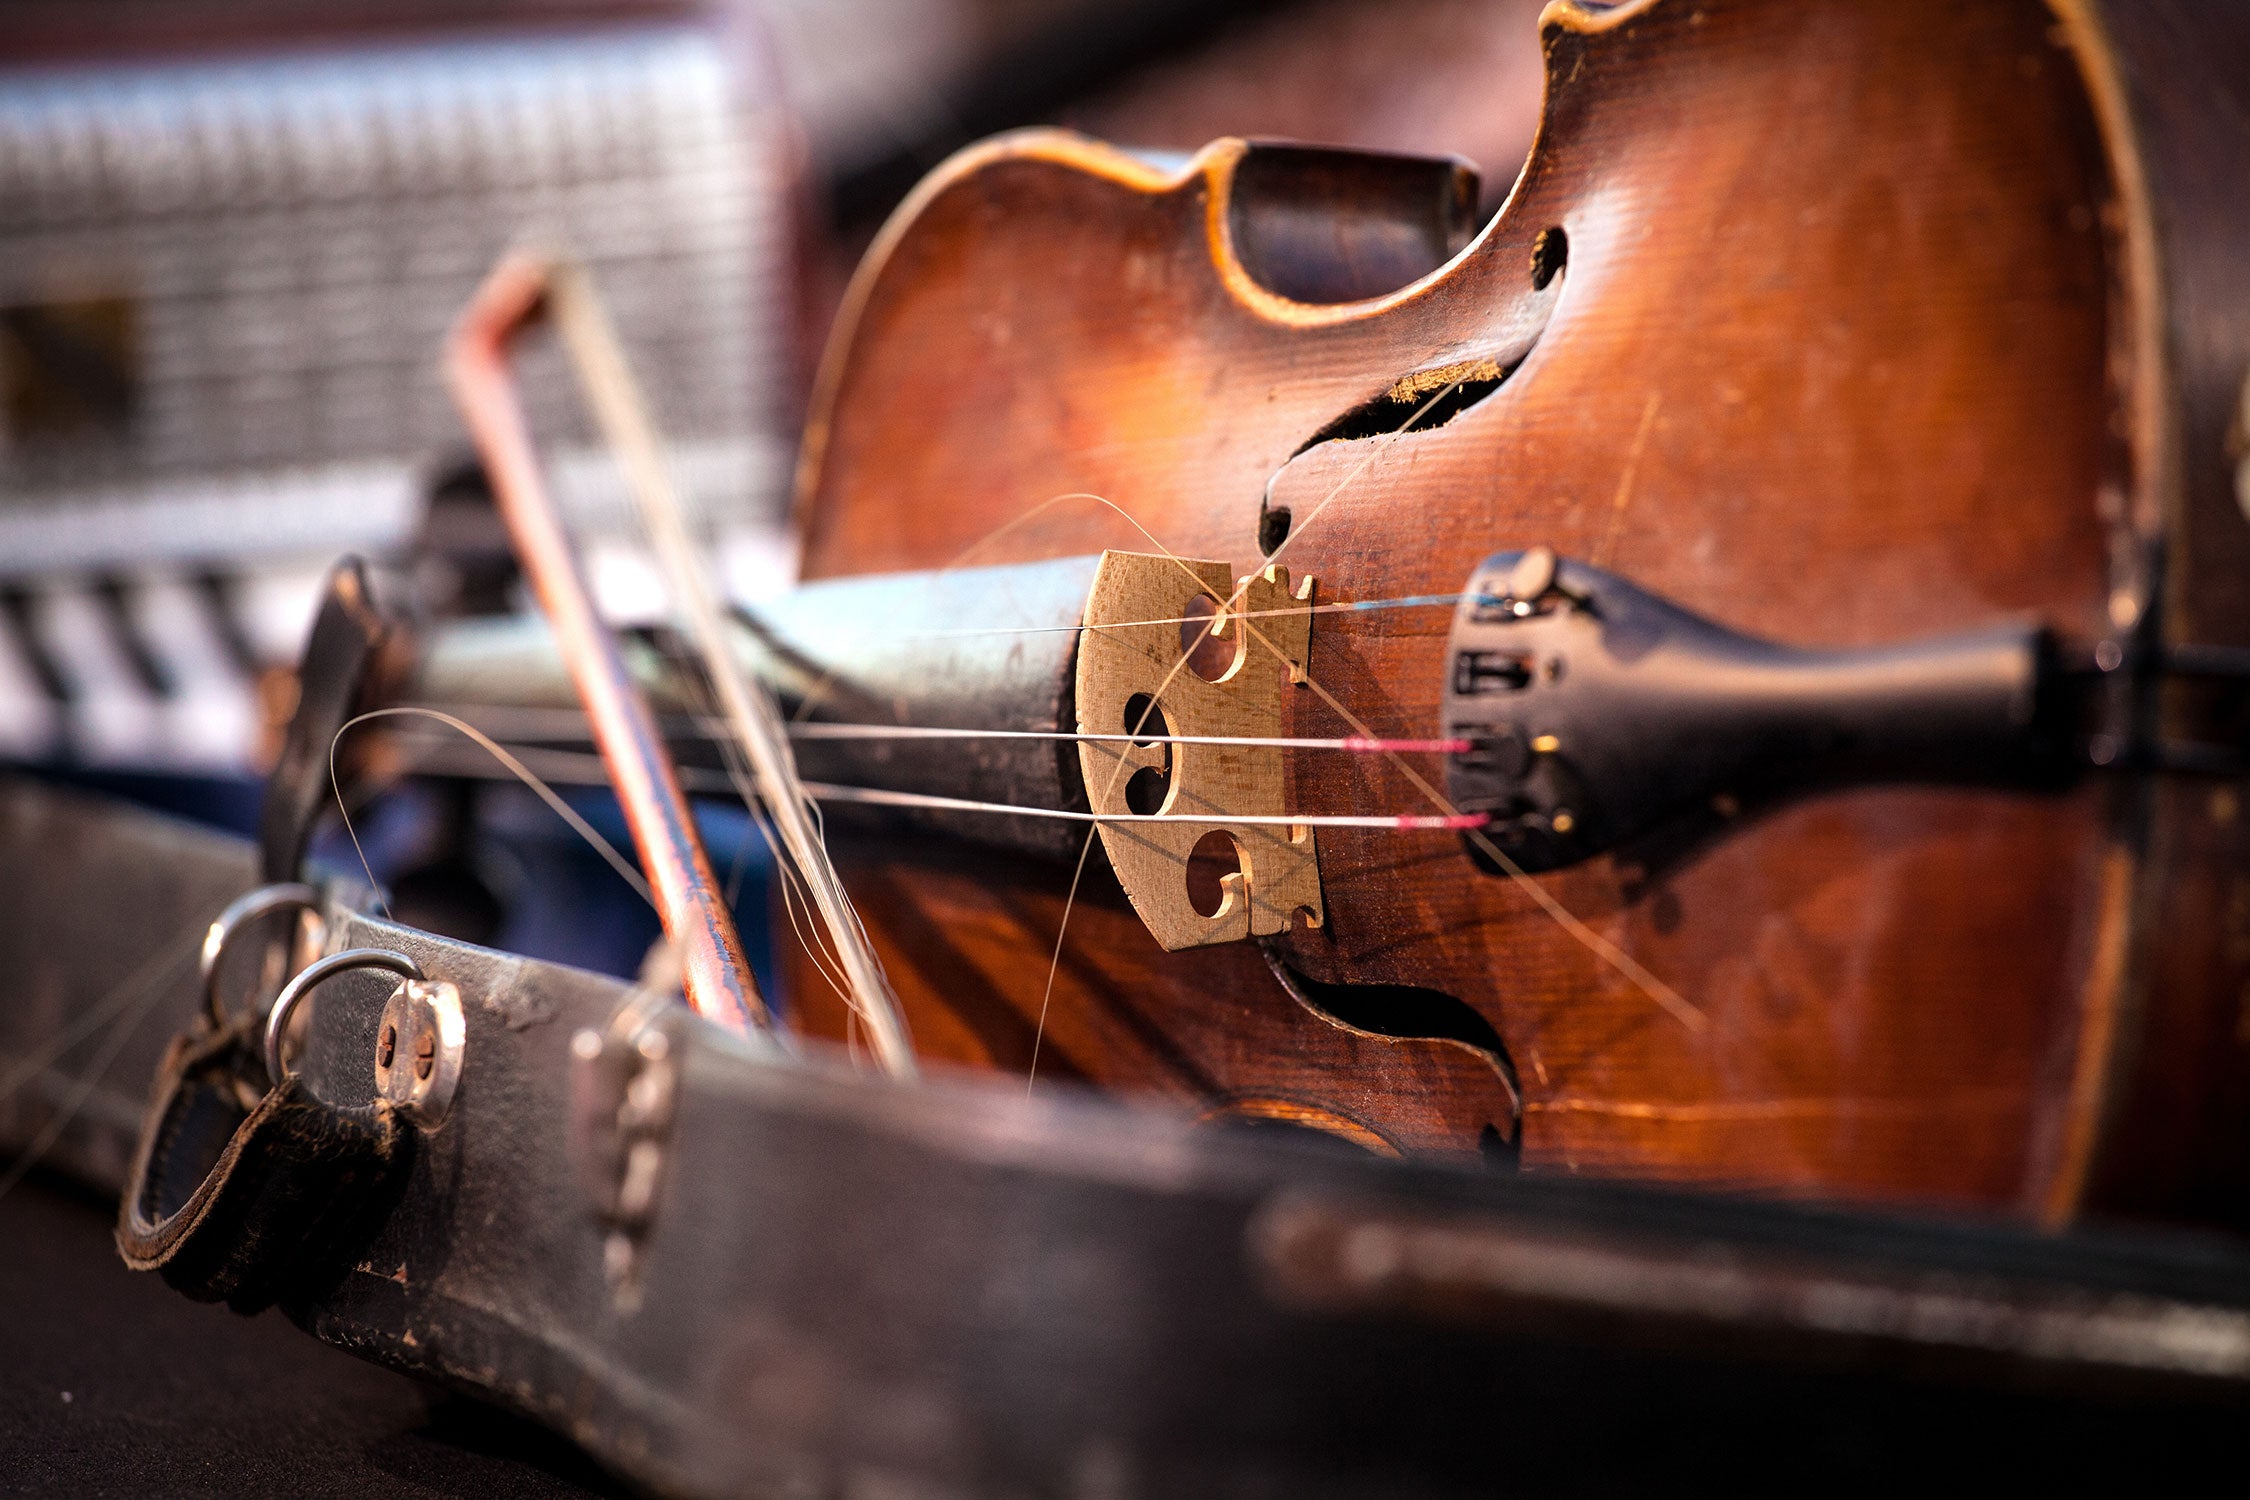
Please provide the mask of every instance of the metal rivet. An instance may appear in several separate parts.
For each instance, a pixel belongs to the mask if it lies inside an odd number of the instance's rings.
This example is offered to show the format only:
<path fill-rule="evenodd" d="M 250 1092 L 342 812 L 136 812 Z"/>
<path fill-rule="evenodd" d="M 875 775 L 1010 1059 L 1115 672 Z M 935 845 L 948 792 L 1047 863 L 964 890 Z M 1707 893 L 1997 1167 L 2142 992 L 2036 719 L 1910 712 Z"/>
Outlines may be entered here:
<path fill-rule="evenodd" d="M 456 987 L 440 981 L 412 980 L 399 984 L 385 1006 L 377 1049 L 376 1083 L 378 1091 L 421 1129 L 433 1129 L 446 1117 L 458 1086 L 466 1028 Z M 409 1067 L 399 1066 L 401 1033 L 414 1063 Z"/>

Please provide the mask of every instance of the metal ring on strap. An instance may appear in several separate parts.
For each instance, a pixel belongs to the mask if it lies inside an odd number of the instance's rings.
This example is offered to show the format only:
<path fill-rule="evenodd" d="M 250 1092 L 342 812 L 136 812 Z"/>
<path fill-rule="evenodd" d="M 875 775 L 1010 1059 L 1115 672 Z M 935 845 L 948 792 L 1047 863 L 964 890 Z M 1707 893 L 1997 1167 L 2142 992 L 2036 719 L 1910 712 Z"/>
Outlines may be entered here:
<path fill-rule="evenodd" d="M 226 1013 L 217 988 L 221 961 L 237 929 L 260 917 L 283 910 L 318 911 L 321 899 L 319 892 L 309 885 L 294 881 L 261 886 L 236 899 L 213 921 L 203 941 L 199 969 L 206 1010 L 215 1025 L 226 1025 Z"/>
<path fill-rule="evenodd" d="M 372 948 L 343 950 L 311 963 L 288 982 L 276 998 L 266 1022 L 264 1034 L 264 1054 L 270 1081 L 278 1087 L 285 1077 L 280 1058 L 281 1041 L 292 1011 L 316 986 L 339 973 L 360 969 L 378 969 L 415 981 L 425 977 L 415 959 L 395 951 Z"/>

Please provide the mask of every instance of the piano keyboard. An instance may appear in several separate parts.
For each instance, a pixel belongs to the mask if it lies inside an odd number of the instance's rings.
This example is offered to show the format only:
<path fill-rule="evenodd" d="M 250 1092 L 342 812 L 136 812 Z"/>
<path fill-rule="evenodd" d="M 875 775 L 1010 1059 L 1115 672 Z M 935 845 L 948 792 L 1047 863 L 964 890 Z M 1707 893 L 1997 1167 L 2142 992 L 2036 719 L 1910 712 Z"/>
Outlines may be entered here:
<path fill-rule="evenodd" d="M 558 15 L 349 43 L 0 68 L 0 757 L 123 769 L 231 772 L 257 767 L 275 673 L 294 664 L 327 568 L 346 551 L 395 562 L 413 555 L 431 494 L 463 469 L 469 447 L 436 374 L 440 340 L 498 256 L 529 242 L 585 263 L 665 426 L 682 495 L 713 545 L 773 574 L 791 453 L 785 422 L 792 153 L 771 83 L 724 27 L 686 6 L 674 14 L 597 25 Z M 557 350 L 533 347 L 523 360 L 526 394 L 562 506 L 596 563 L 607 605 L 629 622 L 663 608 L 638 557 L 628 498 L 593 436 Z"/>

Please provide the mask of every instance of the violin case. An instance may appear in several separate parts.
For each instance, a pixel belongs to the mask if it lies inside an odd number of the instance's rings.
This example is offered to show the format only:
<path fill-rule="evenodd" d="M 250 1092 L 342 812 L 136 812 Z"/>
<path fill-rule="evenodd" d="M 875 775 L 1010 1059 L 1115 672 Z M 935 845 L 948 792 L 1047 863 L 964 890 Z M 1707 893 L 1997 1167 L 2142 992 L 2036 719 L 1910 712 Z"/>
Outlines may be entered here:
<path fill-rule="evenodd" d="M 1978 180 L 2073 251 L 2074 407 L 2042 403 L 2011 324 L 1932 323 L 2000 360 L 2026 440 L 1968 482 L 1916 485 L 1877 465 L 1854 504 L 1806 514 L 1911 521 L 1926 561 L 1854 597 L 1875 637 L 1944 624 L 1913 609 L 1924 584 L 1971 558 L 2061 596 L 2134 688 L 2097 760 L 2130 774 L 2114 796 L 2067 804 L 2070 858 L 2036 840 L 1925 895 L 1950 907 L 1943 931 L 1876 934 L 1931 976 L 1838 999 L 1977 1027 L 2016 997 L 2108 996 L 2078 1069 L 2022 1073 L 2137 1150 L 2072 1155 L 2055 1222 L 1901 1211 L 1765 1196 L 1568 1176 L 1572 1158 L 1399 1160 L 1173 1103 L 973 1072 L 881 1079 L 818 1040 L 758 1048 L 648 988 L 399 926 L 355 878 L 297 869 L 306 828 L 335 792 L 330 755 L 382 633 L 316 630 L 260 848 L 36 780 L 0 780 L 0 1147 L 118 1194 L 124 1259 L 237 1314 L 276 1309 L 316 1339 L 524 1414 L 566 1435 L 627 1481 L 659 1494 L 854 1497 L 1428 1497 L 1804 1484 L 1849 1488 L 2162 1482 L 2234 1456 L 2250 1390 L 2250 1241 L 2102 1212 L 2241 1214 L 2249 829 L 2233 786 L 2155 777 L 2159 750 L 2241 742 L 2250 477 L 2239 222 L 2216 187 L 2240 176 L 2239 8 L 2059 4 L 1998 13 L 2013 51 L 1966 58 L 1942 120 L 1992 122 L 1983 92 L 2004 84 L 2035 102 L 2082 54 L 2102 61 L 2097 95 L 2070 94 L 2066 194 L 2014 170 Z M 815 430 L 808 580 L 935 565 L 999 517 L 901 495 L 1001 498 L 1068 489 L 1034 463 L 1088 453 L 1123 466 L 1092 487 L 1203 505 L 1227 486 L 1180 483 L 1174 444 L 1103 441 L 1096 421 L 1042 420 L 1053 455 L 989 431 L 983 378 L 1132 417 L 1100 363 L 1034 387 L 1028 360 L 1067 318 L 966 319 L 868 293 L 867 306 L 987 341 L 971 359 L 899 337 L 835 385 L 884 395 Z M 1973 9 L 1679 5 L 1552 12 L 1554 61 L 1575 79 L 1599 30 L 1642 165 L 1724 172 L 1711 214 L 1796 208 L 1740 158 L 1689 149 L 1649 81 L 1659 43 L 1758 61 L 1776 103 L 1753 110 L 1716 75 L 1678 71 L 1732 134 L 1763 141 L 1823 101 L 1800 63 L 1843 17 L 1884 24 L 1871 63 L 1955 57 L 1922 31 Z M 1213 276 L 1201 188 L 1261 154 L 1237 141 L 1180 176 L 1044 135 L 975 158 L 1004 167 L 949 203 L 1052 254 L 1079 198 L 1046 195 L 1043 221 L 1009 208 L 1022 180 L 1171 216 L 1179 265 Z M 390 966 L 283 991 L 301 1025 L 296 1067 L 197 987 L 197 943 L 259 881 L 310 881 L 327 954 L 378 949 Z M 1788 552 L 1659 545 L 1649 537 L 1642 585 L 1723 593 L 1778 639 L 1837 601 Z M 1356 425 L 1301 421 L 1374 368 L 1339 356 L 1321 384 L 1290 361 L 1330 313 L 1257 325 L 1281 394 L 1255 443 L 1232 415 L 1204 436 L 1252 476 L 1280 433 L 1358 441 Z M 1559 305 L 1563 247 L 1586 287 L 1629 198 L 1596 182 L 1567 239 L 1514 219 L 1487 246 L 1516 306 Z M 1705 967 L 1743 958 L 1772 901 L 1896 869 L 1804 834 L 1777 885 L 1714 889 Z M 1755 270 L 1823 244 L 1855 275 L 1876 235 L 1803 217 L 1713 266 L 1696 239 L 1671 272 L 1751 304 L 1770 292 Z M 959 922 L 1047 963 L 1053 929 L 936 862 L 894 884 L 903 921 L 940 885 Z M 1936 1182 L 1974 1143 L 1936 1111 L 1899 1116 L 1878 1161 L 1826 1182 Z M 1290 554 L 1335 594 L 1409 515 L 1373 486 L 1351 501 L 1365 529 Z M 1657 405 L 1607 375 L 1555 426 L 1609 463 Z M 1558 924 L 1439 955 L 1482 986 L 1497 960 L 1539 976 L 1584 956 Z M 1465 856 L 1432 863 L 1430 942 L 1508 913 Z M 1889 385 L 1929 432 L 1867 429 L 1901 454 L 1943 456 L 1968 422 L 1945 385 Z M 1921 1098 L 1991 1074 L 1983 1052 L 1914 1041 L 1882 1051 Z M 1934 167 L 1969 234 L 1900 274 L 1986 273 L 1991 204 Z M 2106 913 L 2084 987 L 2045 985 L 2028 961 L 2066 955 L 2050 909 Z M 1700 453 L 1790 471 L 1757 493 L 1798 505 L 1801 461 L 1671 412 Z M 1594 601 L 1549 556 L 1536 587 L 1462 596 L 1527 621 Z M 2044 568 L 1990 499 L 2005 493 L 2037 521 L 2068 515 L 2083 567 Z M 1737 1184 L 1767 1143 L 1760 1115 L 1695 1170 Z M 1229 998 L 1199 966 L 1158 970 L 1175 1017 Z M 1681 1033 L 1644 1027 L 1646 1078 L 1671 1086 L 1693 1062 Z M 1575 357 L 1645 358 L 1623 319 L 1591 320 Z M 1615 522 L 1627 492 L 1570 475 L 1581 529 Z M 1749 491 L 1675 470 L 1674 502 L 1733 512 Z M 1541 1000 L 1558 1025 L 1614 1024 L 1576 980 Z M 976 260 L 931 253 L 939 290 L 984 296 Z M 1436 702 L 1443 635 L 1401 636 L 1429 668 L 1404 674 Z M 1822 565 L 1867 574 L 1865 535 L 1839 529 Z M 1892 332 L 1875 303 L 1802 332 L 1860 327 L 1872 346 Z M 2117 339 L 2109 327 L 2103 215 L 2118 219 Z M 1451 590 L 1503 536 L 1460 533 Z M 1871 73 L 1851 98 L 1886 119 L 1896 80 Z M 1786 17 L 1806 50 L 1777 54 L 1750 21 Z M 2121 208 L 2071 216 L 2118 162 Z M 1776 390 L 1801 392 L 1793 346 L 1770 345 Z M 1016 265 L 1014 287 L 1064 297 L 1075 283 Z M 1485 449 L 1463 446 L 1461 484 L 1493 490 Z M 1143 374 L 1146 307 L 1114 368 Z M 1142 237 L 1111 235 L 1130 265 L 1153 264 Z M 990 966 L 1037 1001 L 1024 963 Z M 2014 926 L 1969 921 L 1988 896 Z M 2042 879 L 2080 905 L 2037 904 Z M 1253 1050 L 1220 1025 L 1216 1053 Z M 1089 551 L 1058 529 L 1052 557 Z M 1949 823 L 1913 836 L 1952 849 Z"/>
<path fill-rule="evenodd" d="M 2151 1473 L 2217 1449 L 2250 1396 L 2250 1252 L 2233 1240 L 2149 1229 L 2052 1232 L 1388 1160 L 1098 1098 L 962 1076 L 901 1086 L 819 1053 L 762 1061 L 721 1029 L 613 979 L 437 938 L 372 916 L 364 887 L 325 885 L 329 945 L 395 948 L 458 989 L 463 1025 L 454 1103 L 434 1129 L 399 1123 L 377 1171 L 351 1126 L 370 1118 L 387 975 L 340 974 L 312 999 L 301 1071 L 327 1124 L 277 1136 L 262 1200 L 294 1178 L 328 1205 L 319 1222 L 214 1198 L 164 1272 L 179 1287 L 248 1312 L 272 1303 L 314 1338 L 536 1418 L 651 1492 L 687 1495 L 1423 1496 L 1620 1490 L 1697 1474 L 1908 1478 L 1937 1451 L 1966 1449 L 2011 1474 Z M 208 1099 L 143 1140 L 150 1095 L 199 1083 L 168 1034 L 198 1026 L 191 957 L 205 924 L 255 879 L 249 844 L 76 791 L 15 779 L 0 787 L 0 859 L 41 876 L 0 909 L 0 1073 L 0 1141 L 92 1183 L 160 1216 L 194 1186 L 244 1107 Z"/>

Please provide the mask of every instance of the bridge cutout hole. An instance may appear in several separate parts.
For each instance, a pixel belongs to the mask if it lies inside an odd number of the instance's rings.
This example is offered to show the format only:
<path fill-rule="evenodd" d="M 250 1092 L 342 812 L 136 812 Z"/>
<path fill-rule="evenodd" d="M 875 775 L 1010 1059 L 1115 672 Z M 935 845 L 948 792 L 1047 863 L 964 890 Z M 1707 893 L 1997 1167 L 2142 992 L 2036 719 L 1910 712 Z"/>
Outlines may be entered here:
<path fill-rule="evenodd" d="M 1161 707 L 1150 694 L 1135 693 L 1128 698 L 1123 711 L 1123 730 L 1134 737 L 1134 744 L 1145 747 L 1162 742 L 1172 733 Z M 1167 745 L 1167 762 L 1169 758 L 1169 749 Z"/>
<path fill-rule="evenodd" d="M 1224 877 L 1242 872 L 1240 849 L 1234 838 L 1225 831 L 1214 830 L 1203 835 L 1190 852 L 1186 867 L 1186 883 L 1189 902 L 1199 915 L 1208 918 L 1219 913 L 1225 899 Z"/>
<path fill-rule="evenodd" d="M 1170 789 L 1170 778 L 1166 772 L 1155 767 L 1142 767 L 1128 779 L 1125 788 L 1125 799 L 1128 810 L 1136 816 L 1151 816 L 1162 811 Z"/>
<path fill-rule="evenodd" d="M 1140 747 L 1161 744 L 1161 764 L 1141 767 L 1126 781 L 1124 796 L 1128 810 L 1139 816 L 1154 815 L 1162 810 L 1169 793 L 1173 757 L 1170 745 L 1162 741 L 1172 732 L 1162 709 L 1151 695 L 1137 692 L 1128 698 L 1122 714 L 1122 727 Z"/>
<path fill-rule="evenodd" d="M 1219 605 L 1206 593 L 1197 593 L 1181 609 L 1180 643 L 1189 670 L 1207 681 L 1218 681 L 1233 665 L 1239 649 L 1241 630 L 1239 623 L 1234 623 L 1223 637 L 1211 623 L 1219 612 Z"/>

